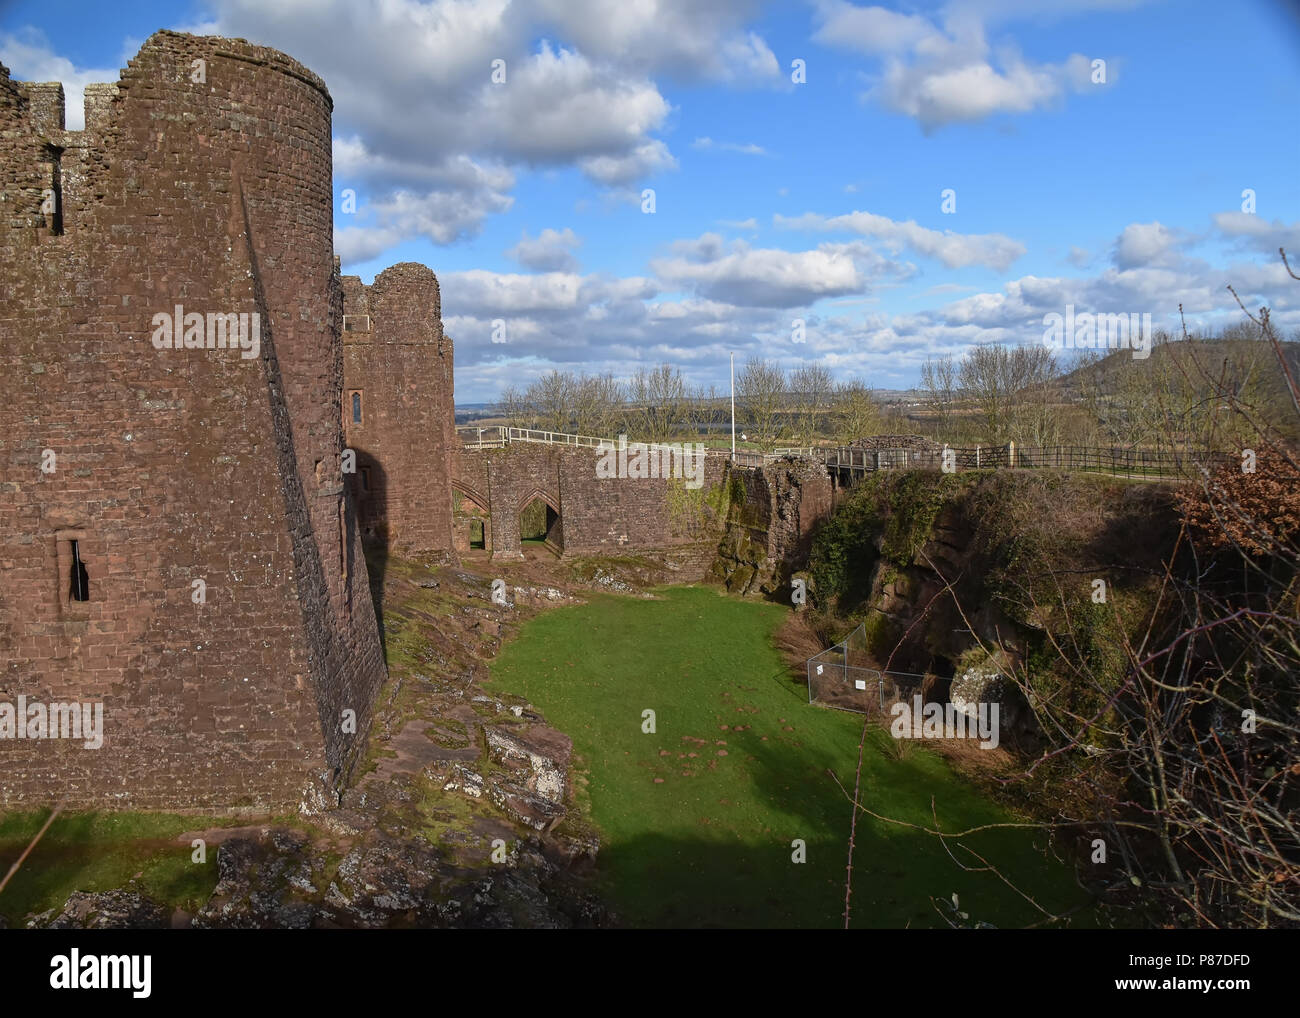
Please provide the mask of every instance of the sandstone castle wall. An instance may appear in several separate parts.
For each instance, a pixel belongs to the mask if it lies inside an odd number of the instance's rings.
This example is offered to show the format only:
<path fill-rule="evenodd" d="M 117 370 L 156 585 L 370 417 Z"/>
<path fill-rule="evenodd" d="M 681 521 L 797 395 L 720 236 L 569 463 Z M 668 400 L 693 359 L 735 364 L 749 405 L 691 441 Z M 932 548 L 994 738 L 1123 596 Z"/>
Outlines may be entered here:
<path fill-rule="evenodd" d="M 105 735 L 99 750 L 66 740 L 0 740 L 0 808 L 51 803 L 114 808 L 270 810 L 297 803 L 308 775 L 329 786 L 347 776 L 384 671 L 356 516 L 341 477 L 342 287 L 332 259 L 331 100 L 321 80 L 285 55 L 244 42 L 160 32 L 147 41 L 116 83 L 87 88 L 85 131 L 64 131 L 61 86 L 16 82 L 0 67 L 0 376 L 0 701 L 103 702 Z M 153 315 L 186 312 L 260 315 L 260 349 L 253 359 L 227 349 L 155 349 Z M 69 596 L 69 557 L 74 551 L 86 567 L 88 600 Z M 340 721 L 346 710 L 356 711 L 355 735 Z"/>
<path fill-rule="evenodd" d="M 349 475 L 366 535 L 386 540 L 390 547 L 407 552 L 452 552 L 452 452 L 457 442 L 454 423 L 453 348 L 441 325 L 439 285 L 433 272 L 418 263 L 400 263 L 378 274 L 370 287 L 354 276 L 343 277 L 345 326 L 343 419 L 348 447 L 356 452 L 356 473 Z"/>
<path fill-rule="evenodd" d="M 460 449 L 454 457 L 452 479 L 460 504 L 455 524 L 457 548 L 463 553 L 469 550 L 469 521 L 488 512 L 491 526 L 487 549 L 493 558 L 517 558 L 521 555 L 519 514 L 537 497 L 548 503 L 559 516 L 551 543 L 565 555 L 606 555 L 686 546 L 711 540 L 715 548 L 725 509 L 725 460 L 712 456 L 705 459 L 701 488 L 687 490 L 682 479 L 599 477 L 596 464 L 603 454 L 591 448 L 573 449 L 518 441 L 502 449 Z M 708 500 L 722 507 L 718 513 L 708 506 Z"/>
<path fill-rule="evenodd" d="M 332 252 L 331 99 L 321 79 L 283 54 L 244 41 L 158 32 L 113 83 L 87 86 L 85 131 L 66 131 L 61 85 L 15 81 L 0 68 L 0 461 L 0 809 L 66 800 L 70 807 L 268 812 L 300 804 L 324 806 L 351 775 L 385 671 L 361 541 L 453 561 L 480 548 L 493 558 L 521 558 L 520 514 L 536 498 L 552 508 L 548 541 L 564 556 L 670 550 L 700 576 L 714 555 L 727 511 L 726 463 L 709 456 L 698 491 L 678 480 L 599 476 L 596 450 L 516 443 L 498 450 L 464 450 L 454 428 L 453 345 L 442 329 L 439 283 L 429 268 L 405 262 L 378 274 L 370 286 L 341 274 Z M 22 698 L 31 704 L 103 704 L 103 744 L 90 750 L 79 740 L 5 738 L 3 710 Z M 798 546 L 816 512 L 791 512 L 772 484 L 769 543 Z M 213 319 L 258 324 L 253 344 L 210 343 Z M 160 344 L 159 315 L 177 318 L 174 342 Z"/>

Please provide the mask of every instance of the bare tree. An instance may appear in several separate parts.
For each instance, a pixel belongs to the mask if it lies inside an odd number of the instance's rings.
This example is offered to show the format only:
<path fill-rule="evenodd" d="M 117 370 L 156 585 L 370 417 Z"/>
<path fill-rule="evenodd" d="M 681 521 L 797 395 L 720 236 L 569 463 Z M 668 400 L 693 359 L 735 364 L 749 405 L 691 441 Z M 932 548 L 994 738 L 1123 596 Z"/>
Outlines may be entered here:
<path fill-rule="evenodd" d="M 572 380 L 573 427 L 576 433 L 586 435 L 594 434 L 598 430 L 603 413 L 604 390 L 599 376 L 593 376 L 582 373 Z"/>
<path fill-rule="evenodd" d="M 834 415 L 835 438 L 841 443 L 846 445 L 859 438 L 870 436 L 878 431 L 880 423 L 880 409 L 870 389 L 860 381 L 852 380 L 838 385 L 835 396 Z"/>
<path fill-rule="evenodd" d="M 786 399 L 786 376 L 779 364 L 752 356 L 746 363 L 737 380 L 737 391 L 738 403 L 744 412 L 747 430 L 752 433 L 752 438 L 763 451 L 769 451 L 775 446 L 779 436 L 778 426 L 779 416 Z"/>
<path fill-rule="evenodd" d="M 970 350 L 960 367 L 959 380 L 962 396 L 973 404 L 980 417 L 983 435 L 989 442 L 998 443 L 1002 441 L 1008 426 L 1008 404 L 1011 394 L 1008 390 L 1008 354 L 1006 348 L 996 345 L 977 346 Z"/>
<path fill-rule="evenodd" d="M 815 444 L 818 437 L 823 415 L 829 408 L 829 403 L 833 388 L 833 382 L 829 371 L 819 362 L 810 362 L 796 368 L 790 378 L 790 395 L 794 411 L 800 444 L 810 446 Z"/>
<path fill-rule="evenodd" d="M 729 420 L 729 406 L 727 398 L 719 394 L 715 385 L 709 385 L 707 389 L 700 387 L 695 390 L 691 400 L 696 418 L 707 436 L 711 436 L 714 432 L 727 424 Z"/>
<path fill-rule="evenodd" d="M 529 419 L 530 410 L 526 395 L 513 384 L 509 384 L 502 389 L 499 400 L 499 405 L 502 415 L 508 427 L 527 427 L 531 423 Z"/>
<path fill-rule="evenodd" d="M 613 436 L 624 430 L 623 417 L 623 405 L 626 399 L 626 390 L 624 385 L 610 373 L 591 378 L 590 383 L 594 390 L 594 419 L 591 432 L 599 437 Z"/>
<path fill-rule="evenodd" d="M 941 431 L 946 434 L 950 426 L 953 406 L 957 391 L 957 370 L 951 354 L 945 354 L 937 358 L 927 357 L 922 366 L 921 381 L 927 395 L 927 401 L 937 416 Z"/>
<path fill-rule="evenodd" d="M 531 384 L 527 391 L 527 399 L 534 409 L 540 422 L 545 429 L 557 432 L 566 432 L 571 426 L 574 407 L 574 382 L 569 374 L 551 370 Z"/>
<path fill-rule="evenodd" d="M 974 347 L 960 365 L 959 382 L 961 394 L 978 411 L 983 438 L 997 445 L 1017 438 L 1032 445 L 1054 444 L 1059 435 L 1059 420 L 1057 416 L 1059 368 L 1051 352 L 1040 346 L 1009 347 L 995 344 Z"/>
<path fill-rule="evenodd" d="M 629 383 L 629 396 L 634 405 L 637 435 L 648 441 L 664 441 L 677 435 L 686 424 L 688 387 L 680 370 L 665 363 L 651 370 L 639 369 Z"/>
<path fill-rule="evenodd" d="M 1049 446 L 1059 444 L 1062 432 L 1061 419 L 1060 371 L 1055 357 L 1051 351 L 1041 346 L 1024 346 L 1011 349 L 1008 359 L 1009 375 L 1008 386 L 1012 395 L 1011 417 L 1008 438 L 1033 446 Z"/>

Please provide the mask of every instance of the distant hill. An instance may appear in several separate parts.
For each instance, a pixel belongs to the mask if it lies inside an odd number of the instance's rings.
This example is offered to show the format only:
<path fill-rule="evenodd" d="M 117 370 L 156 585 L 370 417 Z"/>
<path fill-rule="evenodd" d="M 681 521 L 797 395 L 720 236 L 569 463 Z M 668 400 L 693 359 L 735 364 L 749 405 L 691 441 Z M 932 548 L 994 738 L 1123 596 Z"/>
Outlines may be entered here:
<path fill-rule="evenodd" d="M 1255 405 L 1260 417 L 1293 441 L 1300 437 L 1300 416 L 1294 408 L 1283 373 L 1273 346 L 1267 340 L 1230 336 L 1171 341 L 1155 345 L 1146 360 L 1134 358 L 1131 350 L 1114 350 L 1096 363 L 1077 365 L 1061 378 L 1061 387 L 1064 395 L 1078 399 L 1088 387 L 1099 385 L 1105 391 L 1113 392 L 1136 372 L 1177 380 L 1186 379 L 1198 390 L 1212 391 L 1212 379 L 1223 379 L 1229 389 L 1240 386 L 1244 399 L 1253 386 L 1253 394 L 1249 398 Z M 1282 342 L 1281 349 L 1293 379 L 1300 387 L 1300 342 Z"/>

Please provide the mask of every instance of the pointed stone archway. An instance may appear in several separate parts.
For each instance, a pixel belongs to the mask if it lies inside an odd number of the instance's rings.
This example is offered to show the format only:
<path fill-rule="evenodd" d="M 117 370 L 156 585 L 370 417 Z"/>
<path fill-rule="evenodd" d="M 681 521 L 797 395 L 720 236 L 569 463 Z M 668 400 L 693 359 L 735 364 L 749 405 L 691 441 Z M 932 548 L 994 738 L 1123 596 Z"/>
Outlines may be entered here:
<path fill-rule="evenodd" d="M 535 487 L 520 499 L 518 506 L 521 549 L 524 543 L 539 543 L 558 556 L 563 556 L 563 531 L 561 510 L 557 500 L 540 488 Z"/>
<path fill-rule="evenodd" d="M 453 546 L 458 555 L 491 554 L 493 548 L 491 510 L 489 500 L 471 486 L 460 481 L 452 480 L 453 511 L 452 516 Z"/>

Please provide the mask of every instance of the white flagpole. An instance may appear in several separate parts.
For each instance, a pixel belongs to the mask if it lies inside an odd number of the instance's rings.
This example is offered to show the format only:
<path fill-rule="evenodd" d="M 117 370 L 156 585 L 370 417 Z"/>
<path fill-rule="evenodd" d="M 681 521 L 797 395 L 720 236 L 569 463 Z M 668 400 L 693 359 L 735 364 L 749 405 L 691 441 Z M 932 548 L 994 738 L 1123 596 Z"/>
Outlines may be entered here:
<path fill-rule="evenodd" d="M 733 462 L 735 458 L 735 403 L 734 360 L 734 351 L 731 355 L 731 450 Z"/>

